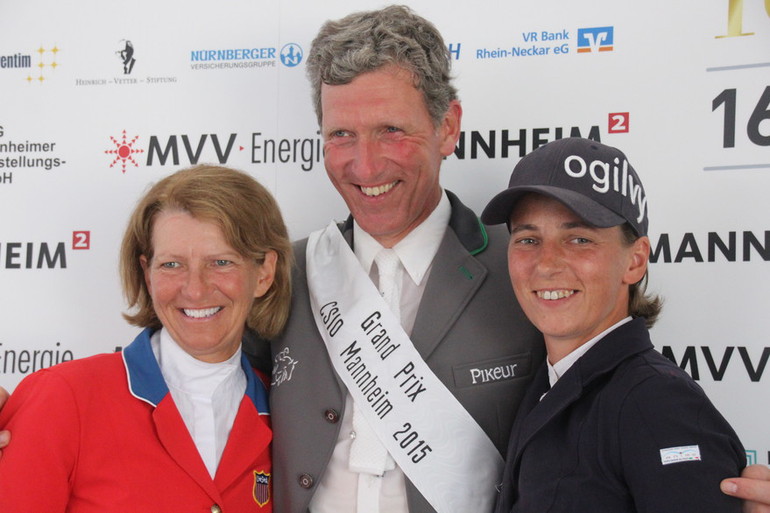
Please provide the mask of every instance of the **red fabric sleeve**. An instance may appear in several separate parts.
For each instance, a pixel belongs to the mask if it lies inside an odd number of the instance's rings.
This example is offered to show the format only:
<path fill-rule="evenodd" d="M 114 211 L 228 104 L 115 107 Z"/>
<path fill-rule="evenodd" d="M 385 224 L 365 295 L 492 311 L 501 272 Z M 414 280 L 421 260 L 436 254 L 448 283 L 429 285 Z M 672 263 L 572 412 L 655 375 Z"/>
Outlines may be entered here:
<path fill-rule="evenodd" d="M 80 423 L 77 399 L 67 381 L 53 371 L 46 369 L 30 375 L 21 382 L 0 414 L 0 425 L 10 430 L 12 435 L 11 442 L 0 459 L 0 511 L 19 513 L 56 513 L 65 511 L 70 495 L 70 483 L 76 467 L 80 440 Z"/>

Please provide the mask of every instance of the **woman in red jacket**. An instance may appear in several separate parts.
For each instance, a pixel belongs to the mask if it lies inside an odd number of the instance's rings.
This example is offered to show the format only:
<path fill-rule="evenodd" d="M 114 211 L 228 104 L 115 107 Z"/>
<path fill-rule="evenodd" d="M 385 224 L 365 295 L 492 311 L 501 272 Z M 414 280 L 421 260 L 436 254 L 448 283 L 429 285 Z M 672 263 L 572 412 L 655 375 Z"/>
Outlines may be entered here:
<path fill-rule="evenodd" d="M 124 315 L 128 321 L 145 329 L 120 353 L 100 355 L 55 366 L 27 377 L 18 387 L 0 415 L 0 423 L 14 432 L 14 441 L 0 460 L 0 511 L 27 512 L 224 512 L 271 511 L 271 433 L 265 376 L 251 367 L 240 347 L 246 329 L 252 329 L 266 339 L 279 334 L 289 313 L 291 246 L 277 205 L 267 190 L 244 173 L 221 167 L 200 166 L 177 172 L 154 185 L 140 201 L 132 215 L 123 240 L 120 265 L 123 288 L 133 313 Z"/>

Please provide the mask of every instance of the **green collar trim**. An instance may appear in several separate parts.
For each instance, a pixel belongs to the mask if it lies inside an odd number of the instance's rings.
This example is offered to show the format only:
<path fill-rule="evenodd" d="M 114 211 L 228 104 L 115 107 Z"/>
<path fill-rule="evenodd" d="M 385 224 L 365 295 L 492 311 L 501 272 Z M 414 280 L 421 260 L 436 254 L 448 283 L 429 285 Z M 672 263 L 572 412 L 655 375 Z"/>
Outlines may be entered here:
<path fill-rule="evenodd" d="M 484 251 L 488 246 L 489 241 L 487 232 L 485 227 L 483 223 L 477 217 L 477 222 L 479 226 L 480 232 L 482 236 L 482 244 L 479 248 L 470 251 L 470 255 L 474 256 Z"/>

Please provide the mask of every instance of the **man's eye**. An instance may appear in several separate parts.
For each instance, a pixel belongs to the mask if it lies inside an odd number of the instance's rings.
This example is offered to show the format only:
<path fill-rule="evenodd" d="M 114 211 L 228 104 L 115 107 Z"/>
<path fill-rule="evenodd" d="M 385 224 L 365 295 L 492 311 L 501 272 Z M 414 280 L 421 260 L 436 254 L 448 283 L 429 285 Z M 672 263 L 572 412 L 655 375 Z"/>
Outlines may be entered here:
<path fill-rule="evenodd" d="M 165 262 L 160 265 L 161 268 L 170 269 L 177 268 L 181 265 L 177 262 Z"/>

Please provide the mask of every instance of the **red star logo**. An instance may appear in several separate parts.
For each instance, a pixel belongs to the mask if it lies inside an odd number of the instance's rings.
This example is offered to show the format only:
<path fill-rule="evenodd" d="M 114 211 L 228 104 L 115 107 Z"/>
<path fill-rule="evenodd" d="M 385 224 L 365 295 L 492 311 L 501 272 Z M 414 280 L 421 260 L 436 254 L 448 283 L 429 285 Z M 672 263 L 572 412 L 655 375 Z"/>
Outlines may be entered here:
<path fill-rule="evenodd" d="M 110 135 L 110 140 L 115 144 L 115 149 L 105 150 L 104 153 L 107 154 L 116 155 L 110 166 L 110 168 L 114 167 L 120 160 L 123 174 L 126 172 L 126 166 L 127 162 L 133 163 L 135 167 L 139 167 L 139 164 L 134 160 L 132 155 L 139 153 L 143 153 L 144 149 L 137 149 L 133 148 L 133 144 L 138 140 L 139 136 L 135 136 L 130 142 L 127 142 L 126 131 L 122 130 L 122 141 L 119 141 Z"/>

